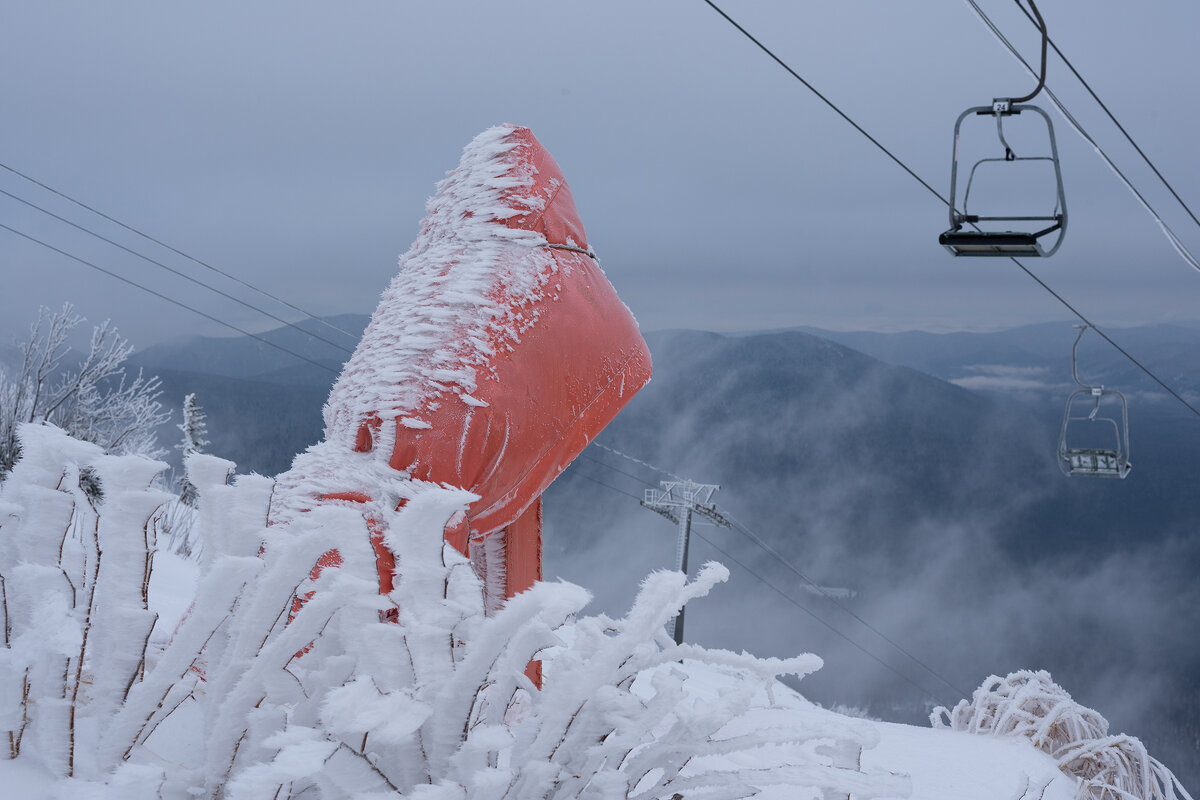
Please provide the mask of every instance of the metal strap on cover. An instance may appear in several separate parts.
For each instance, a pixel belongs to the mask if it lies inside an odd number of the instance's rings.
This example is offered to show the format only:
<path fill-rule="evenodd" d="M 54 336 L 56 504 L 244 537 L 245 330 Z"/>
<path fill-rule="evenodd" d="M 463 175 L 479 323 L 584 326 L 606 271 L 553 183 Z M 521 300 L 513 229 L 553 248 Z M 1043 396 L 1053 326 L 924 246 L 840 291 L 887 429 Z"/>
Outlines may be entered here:
<path fill-rule="evenodd" d="M 539 246 L 551 249 L 558 249 L 583 254 L 594 260 L 598 260 L 597 257 L 593 251 L 589 249 L 585 249 L 569 245 L 553 243 L 547 243 Z"/>

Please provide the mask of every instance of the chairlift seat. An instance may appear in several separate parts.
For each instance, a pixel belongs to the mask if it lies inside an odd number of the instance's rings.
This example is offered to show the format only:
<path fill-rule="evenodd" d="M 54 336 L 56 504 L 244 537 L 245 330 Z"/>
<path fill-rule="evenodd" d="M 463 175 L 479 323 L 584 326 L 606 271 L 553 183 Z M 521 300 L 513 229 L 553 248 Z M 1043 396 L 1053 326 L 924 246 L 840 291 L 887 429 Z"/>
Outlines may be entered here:
<path fill-rule="evenodd" d="M 1132 467 L 1117 450 L 1098 448 L 1074 448 L 1063 451 L 1062 455 L 1067 474 L 1071 476 L 1083 476 L 1124 478 Z"/>

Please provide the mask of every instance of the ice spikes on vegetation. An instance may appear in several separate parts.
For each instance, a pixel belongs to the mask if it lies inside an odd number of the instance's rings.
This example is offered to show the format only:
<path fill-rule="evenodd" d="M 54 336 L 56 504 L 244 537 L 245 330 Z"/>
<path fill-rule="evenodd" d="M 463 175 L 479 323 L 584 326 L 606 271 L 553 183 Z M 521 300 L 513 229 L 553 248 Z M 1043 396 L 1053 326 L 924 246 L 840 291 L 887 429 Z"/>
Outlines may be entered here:
<path fill-rule="evenodd" d="M 1109 736 L 1107 720 L 1098 712 L 1080 705 L 1044 671 L 1017 671 L 1005 677 L 991 676 L 974 692 L 972 700 L 962 700 L 951 710 L 939 706 L 930 715 L 932 726 L 992 736 L 1026 736 L 1037 747 L 1055 758 L 1064 773 L 1080 779 L 1077 800 L 1191 800 L 1191 796 L 1178 782 L 1168 768 L 1150 756 L 1138 738 L 1126 735 Z"/>
<path fill-rule="evenodd" d="M 653 572 L 623 619 L 582 615 L 589 593 L 567 583 L 539 583 L 487 615 L 481 586 L 467 559 L 442 539 L 445 523 L 475 498 L 463 490 L 396 478 L 367 511 L 381 520 L 396 561 L 394 591 L 382 597 L 362 506 L 306 503 L 267 477 L 234 477 L 232 463 L 200 453 L 187 458 L 188 478 L 197 490 L 196 524 L 204 541 L 196 599 L 159 657 L 145 659 L 150 624 L 146 588 L 164 495 L 146 487 L 163 464 L 133 457 L 111 457 L 46 425 L 21 429 L 24 456 L 0 490 L 0 571 L 6 639 L 0 654 L 0 717 L 12 757 L 41 762 L 76 796 L 192 798 L 502 798 L 743 798 L 770 784 L 802 787 L 811 794 L 899 797 L 908 793 L 906 780 L 832 757 L 830 747 L 856 752 L 875 741 L 868 723 L 761 707 L 779 673 L 806 674 L 821 666 L 814 655 L 778 660 L 675 644 L 663 628 L 684 602 L 704 595 L 728 576 L 723 566 L 708 563 L 691 583 L 680 573 Z M 681 660 L 722 671 L 732 686 L 713 699 L 689 693 Z M 91 503 L 78 478 L 89 467 L 104 485 L 105 502 Z M 524 672 L 535 658 L 545 665 L 544 687 L 537 689 Z M 314 572 L 314 562 L 335 548 L 341 561 Z M 276 507 L 289 508 L 285 523 L 268 524 Z M 753 705 L 760 715 L 752 725 L 742 719 Z"/>
<path fill-rule="evenodd" d="M 325 408 L 326 440 L 352 442 L 360 422 L 385 408 L 407 418 L 407 424 L 420 425 L 431 404 L 461 401 L 466 407 L 480 402 L 472 397 L 478 376 L 498 348 L 512 347 L 534 320 L 532 305 L 544 295 L 558 266 L 541 233 L 495 223 L 542 209 L 547 199 L 535 193 L 513 192 L 534 186 L 533 167 L 510 155 L 522 143 L 508 124 L 482 132 L 464 149 L 460 163 L 438 186 L 438 193 L 429 200 L 421 231 L 410 249 L 400 258 L 400 271 L 385 292 L 358 347 L 336 383 Z M 375 457 L 387 459 L 387 449 L 380 449 Z M 499 271 L 503 271 L 503 283 L 495 282 Z"/>
<path fill-rule="evenodd" d="M 128 700 L 129 691 L 144 676 L 146 647 L 155 619 L 148 607 L 147 594 L 159 509 L 169 495 L 149 488 L 152 481 L 167 465 L 138 456 L 107 456 L 98 446 L 71 438 L 55 426 L 26 423 L 18 428 L 22 456 L 0 491 L 0 613 L 3 617 L 4 647 L 0 652 L 0 722 L 11 758 L 28 753 L 54 775 L 96 779 L 110 770 L 105 737 Z M 82 484 L 85 473 L 103 489 L 103 503 Z"/>

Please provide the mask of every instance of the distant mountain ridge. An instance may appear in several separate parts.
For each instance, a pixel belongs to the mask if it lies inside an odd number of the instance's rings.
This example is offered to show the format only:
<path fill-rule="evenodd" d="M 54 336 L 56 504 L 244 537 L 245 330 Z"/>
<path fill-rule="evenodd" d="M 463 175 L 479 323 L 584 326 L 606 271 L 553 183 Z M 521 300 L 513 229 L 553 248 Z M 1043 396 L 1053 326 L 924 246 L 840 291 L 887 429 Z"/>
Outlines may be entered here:
<path fill-rule="evenodd" d="M 796 328 L 855 349 L 895 365 L 908 366 L 950 381 L 967 381 L 980 375 L 983 367 L 1006 366 L 1025 371 L 1047 386 L 1071 385 L 1071 348 L 1078 332 L 1072 322 L 1032 325 L 991 333 L 931 333 L 912 331 L 899 333 L 839 332 L 807 327 Z M 1109 336 L 1177 392 L 1200 397 L 1200 327 L 1162 324 L 1105 330 Z M 1103 384 L 1129 392 L 1163 393 L 1163 389 L 1094 331 L 1087 332 L 1079 344 L 1079 379 Z"/>
<path fill-rule="evenodd" d="M 326 325 L 314 320 L 304 320 L 294 323 L 297 328 L 281 327 L 257 334 L 263 341 L 246 336 L 220 337 L 195 337 L 151 346 L 132 355 L 128 362 L 135 367 L 177 369 L 186 367 L 187 371 L 237 378 L 257 378 L 283 383 L 319 381 L 307 372 L 330 372 L 335 376 L 349 356 L 370 319 L 369 315 L 345 314 L 326 318 Z M 322 365 L 324 369 L 299 359 L 284 350 Z M 345 333 L 332 329 L 329 325 L 342 329 Z"/>

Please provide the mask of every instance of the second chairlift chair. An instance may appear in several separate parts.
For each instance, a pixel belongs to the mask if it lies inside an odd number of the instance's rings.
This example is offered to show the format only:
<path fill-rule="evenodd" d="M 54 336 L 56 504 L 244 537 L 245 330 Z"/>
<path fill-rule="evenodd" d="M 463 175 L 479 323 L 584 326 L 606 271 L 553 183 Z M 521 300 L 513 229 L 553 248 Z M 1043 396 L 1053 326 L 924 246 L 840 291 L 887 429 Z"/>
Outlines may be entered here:
<path fill-rule="evenodd" d="M 1129 458 L 1129 436 L 1127 402 L 1122 392 L 1099 385 L 1084 384 L 1078 377 L 1078 343 L 1091 324 L 1080 325 L 1072 351 L 1072 378 L 1078 387 L 1067 400 L 1058 448 L 1058 463 L 1063 473 L 1070 476 L 1105 477 L 1126 478 L 1132 467 Z M 1116 400 L 1115 407 L 1119 412 L 1119 420 L 1113 416 L 1101 416 L 1102 401 L 1106 398 Z M 1093 401 L 1092 409 L 1085 415 L 1073 410 L 1075 402 L 1086 398 Z M 1077 441 L 1080 433 L 1092 433 L 1091 440 L 1085 445 Z"/>
<path fill-rule="evenodd" d="M 995 98 L 990 106 L 970 107 L 958 117 L 955 125 L 949 209 L 950 228 L 939 236 L 939 243 L 957 257 L 1048 257 L 1058 250 L 1064 238 L 1067 224 L 1067 213 L 1061 171 L 1053 126 L 1047 114 L 1037 106 L 1024 104 L 1040 92 L 1045 84 L 1047 36 L 1045 23 L 1032 0 L 1028 1 L 1042 33 L 1041 74 L 1037 88 L 1030 94 L 1019 99 Z M 1046 215 L 984 215 L 968 213 L 968 205 L 972 184 L 980 165 L 997 163 L 1001 165 L 1028 161 L 1049 161 L 1053 167 L 1057 192 L 1053 213 Z M 957 210 L 959 179 L 958 171 L 960 127 L 967 116 L 992 116 L 995 120 L 999 142 L 1003 148 L 1003 156 L 981 158 L 971 167 L 962 196 L 962 213 Z M 1024 112 L 1035 112 L 1046 122 L 1050 153 L 1036 156 L 1018 156 L 1005 139 L 1003 122 Z M 1050 223 L 1038 230 L 1022 231 L 988 229 L 988 222 L 1029 222 Z M 1042 236 L 1058 231 L 1052 246 L 1046 249 L 1040 241 Z M 965 230 L 963 225 L 971 225 L 973 229 Z"/>

